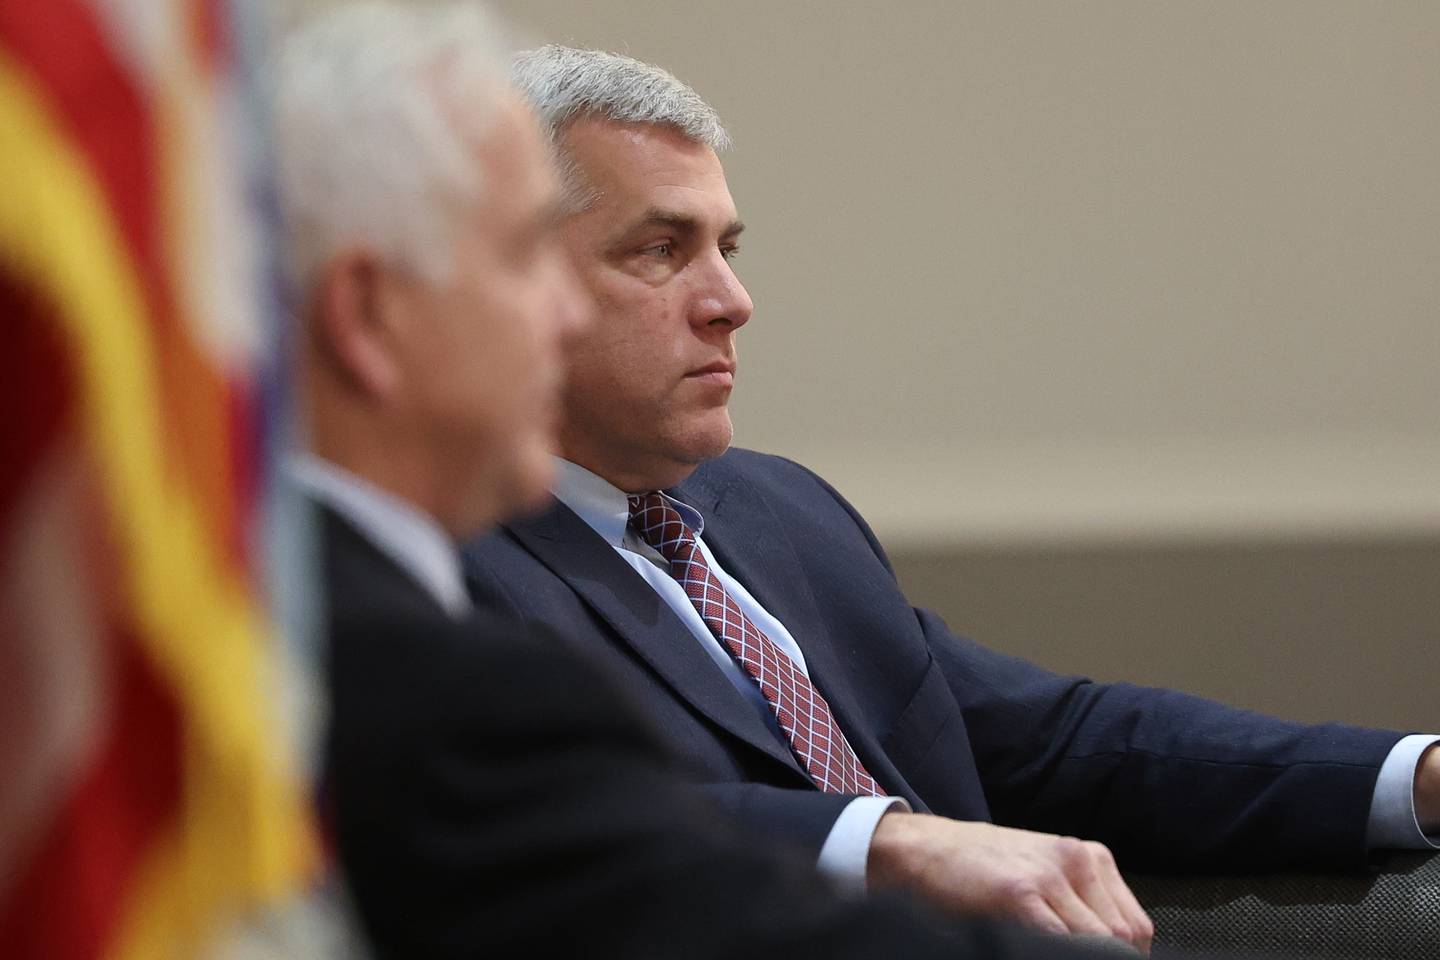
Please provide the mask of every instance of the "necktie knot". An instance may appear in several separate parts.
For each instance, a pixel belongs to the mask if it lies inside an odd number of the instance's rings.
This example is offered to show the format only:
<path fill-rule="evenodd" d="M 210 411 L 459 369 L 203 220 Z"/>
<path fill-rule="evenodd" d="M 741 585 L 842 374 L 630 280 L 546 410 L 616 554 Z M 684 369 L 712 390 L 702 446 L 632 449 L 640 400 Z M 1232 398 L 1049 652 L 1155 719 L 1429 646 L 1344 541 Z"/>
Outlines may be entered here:
<path fill-rule="evenodd" d="M 628 497 L 630 523 L 642 539 L 668 560 L 673 560 L 677 552 L 683 545 L 694 542 L 694 536 L 680 515 L 661 493 L 657 491 Z"/>

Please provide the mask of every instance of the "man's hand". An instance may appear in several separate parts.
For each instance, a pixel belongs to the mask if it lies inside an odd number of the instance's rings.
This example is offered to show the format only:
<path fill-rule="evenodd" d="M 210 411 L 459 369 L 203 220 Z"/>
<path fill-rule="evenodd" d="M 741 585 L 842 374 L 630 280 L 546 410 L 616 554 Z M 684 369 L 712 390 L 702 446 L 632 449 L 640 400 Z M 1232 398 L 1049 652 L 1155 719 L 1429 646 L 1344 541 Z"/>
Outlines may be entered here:
<path fill-rule="evenodd" d="M 1415 808 L 1417 819 L 1423 831 L 1430 836 L 1440 834 L 1440 744 L 1429 748 L 1422 756 L 1416 773 L 1415 784 Z"/>
<path fill-rule="evenodd" d="M 1001 827 L 986 823 L 956 821 L 928 815 L 893 812 L 882 817 L 872 840 L 867 869 L 871 884 L 905 887 L 952 912 L 1003 916 L 1054 933 L 1074 933 L 1115 937 L 1148 954 L 1154 926 L 1120 876 L 1109 849 L 1098 843 Z"/>

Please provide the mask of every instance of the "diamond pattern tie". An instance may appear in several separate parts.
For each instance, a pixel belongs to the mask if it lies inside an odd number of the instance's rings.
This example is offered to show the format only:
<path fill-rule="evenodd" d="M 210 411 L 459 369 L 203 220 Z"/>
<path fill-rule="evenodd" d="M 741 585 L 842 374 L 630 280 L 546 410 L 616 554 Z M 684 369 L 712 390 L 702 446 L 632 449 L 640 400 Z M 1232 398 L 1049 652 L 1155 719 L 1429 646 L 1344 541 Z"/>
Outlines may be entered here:
<path fill-rule="evenodd" d="M 884 794 L 865 769 L 834 720 L 827 702 L 795 663 L 747 618 L 709 567 L 691 531 L 676 510 L 658 492 L 629 497 L 630 525 L 669 562 L 670 573 L 680 584 L 706 624 L 759 687 L 790 741 L 791 749 L 819 788 L 825 792 L 868 795 Z"/>

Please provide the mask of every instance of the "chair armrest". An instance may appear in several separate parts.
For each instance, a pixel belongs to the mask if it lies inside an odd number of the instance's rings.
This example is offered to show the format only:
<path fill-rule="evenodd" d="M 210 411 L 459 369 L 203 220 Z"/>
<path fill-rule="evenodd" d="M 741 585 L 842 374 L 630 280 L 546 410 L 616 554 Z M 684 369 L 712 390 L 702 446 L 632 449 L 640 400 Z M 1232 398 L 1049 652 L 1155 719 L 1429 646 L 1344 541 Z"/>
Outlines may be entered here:
<path fill-rule="evenodd" d="M 1177 876 L 1135 875 L 1126 878 L 1156 924 L 1155 959 L 1162 960 L 1174 951 L 1198 951 L 1313 960 L 1437 960 L 1440 956 L 1440 855 L 1409 853 L 1389 856 L 1378 871 L 1365 874 L 1284 874 L 1245 876 Z"/>

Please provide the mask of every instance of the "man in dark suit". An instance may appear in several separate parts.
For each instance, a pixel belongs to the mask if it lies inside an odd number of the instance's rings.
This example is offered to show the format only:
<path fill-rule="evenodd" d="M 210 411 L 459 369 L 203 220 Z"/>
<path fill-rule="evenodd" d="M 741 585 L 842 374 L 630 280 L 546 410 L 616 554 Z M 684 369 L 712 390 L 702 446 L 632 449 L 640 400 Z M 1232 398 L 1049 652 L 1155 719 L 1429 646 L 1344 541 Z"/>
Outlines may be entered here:
<path fill-rule="evenodd" d="M 291 36 L 277 70 L 277 117 L 282 200 L 301 297 L 300 364 L 312 453 L 293 464 L 293 474 L 319 509 L 332 714 L 326 750 L 327 794 L 338 858 L 375 950 L 392 957 L 561 956 L 610 957 L 740 956 L 1046 958 L 1082 960 L 1107 953 L 981 922 L 941 927 L 907 903 L 856 903 L 841 897 L 784 844 L 756 844 L 679 786 L 662 746 L 606 677 L 541 629 L 472 611 L 464 590 L 455 541 L 546 495 L 560 341 L 583 324 L 588 312 L 553 236 L 554 177 L 534 121 L 506 85 L 488 24 L 474 5 L 422 8 L 368 2 L 329 13 Z"/>
<path fill-rule="evenodd" d="M 549 46 L 521 56 L 513 73 L 560 151 L 571 208 L 560 232 L 600 317 L 571 350 L 554 508 L 467 548 L 467 575 L 478 605 L 547 626 L 607 660 L 684 756 L 692 779 L 758 831 L 798 842 L 837 877 L 913 886 L 952 908 L 1004 912 L 1048 929 L 1112 933 L 1143 946 L 1150 926 L 1114 867 L 1111 850 L 1135 866 L 1176 869 L 1359 866 L 1372 848 L 1426 844 L 1416 821 L 1433 831 L 1440 820 L 1440 756 L 1433 739 L 1333 725 L 1310 727 L 1264 718 L 1171 692 L 1059 677 L 954 636 L 935 616 L 909 606 L 865 521 L 825 482 L 793 462 L 728 448 L 736 334 L 753 306 L 730 265 L 742 229 L 717 156 L 727 139 L 716 115 L 694 92 L 659 68 L 604 53 Z"/>

